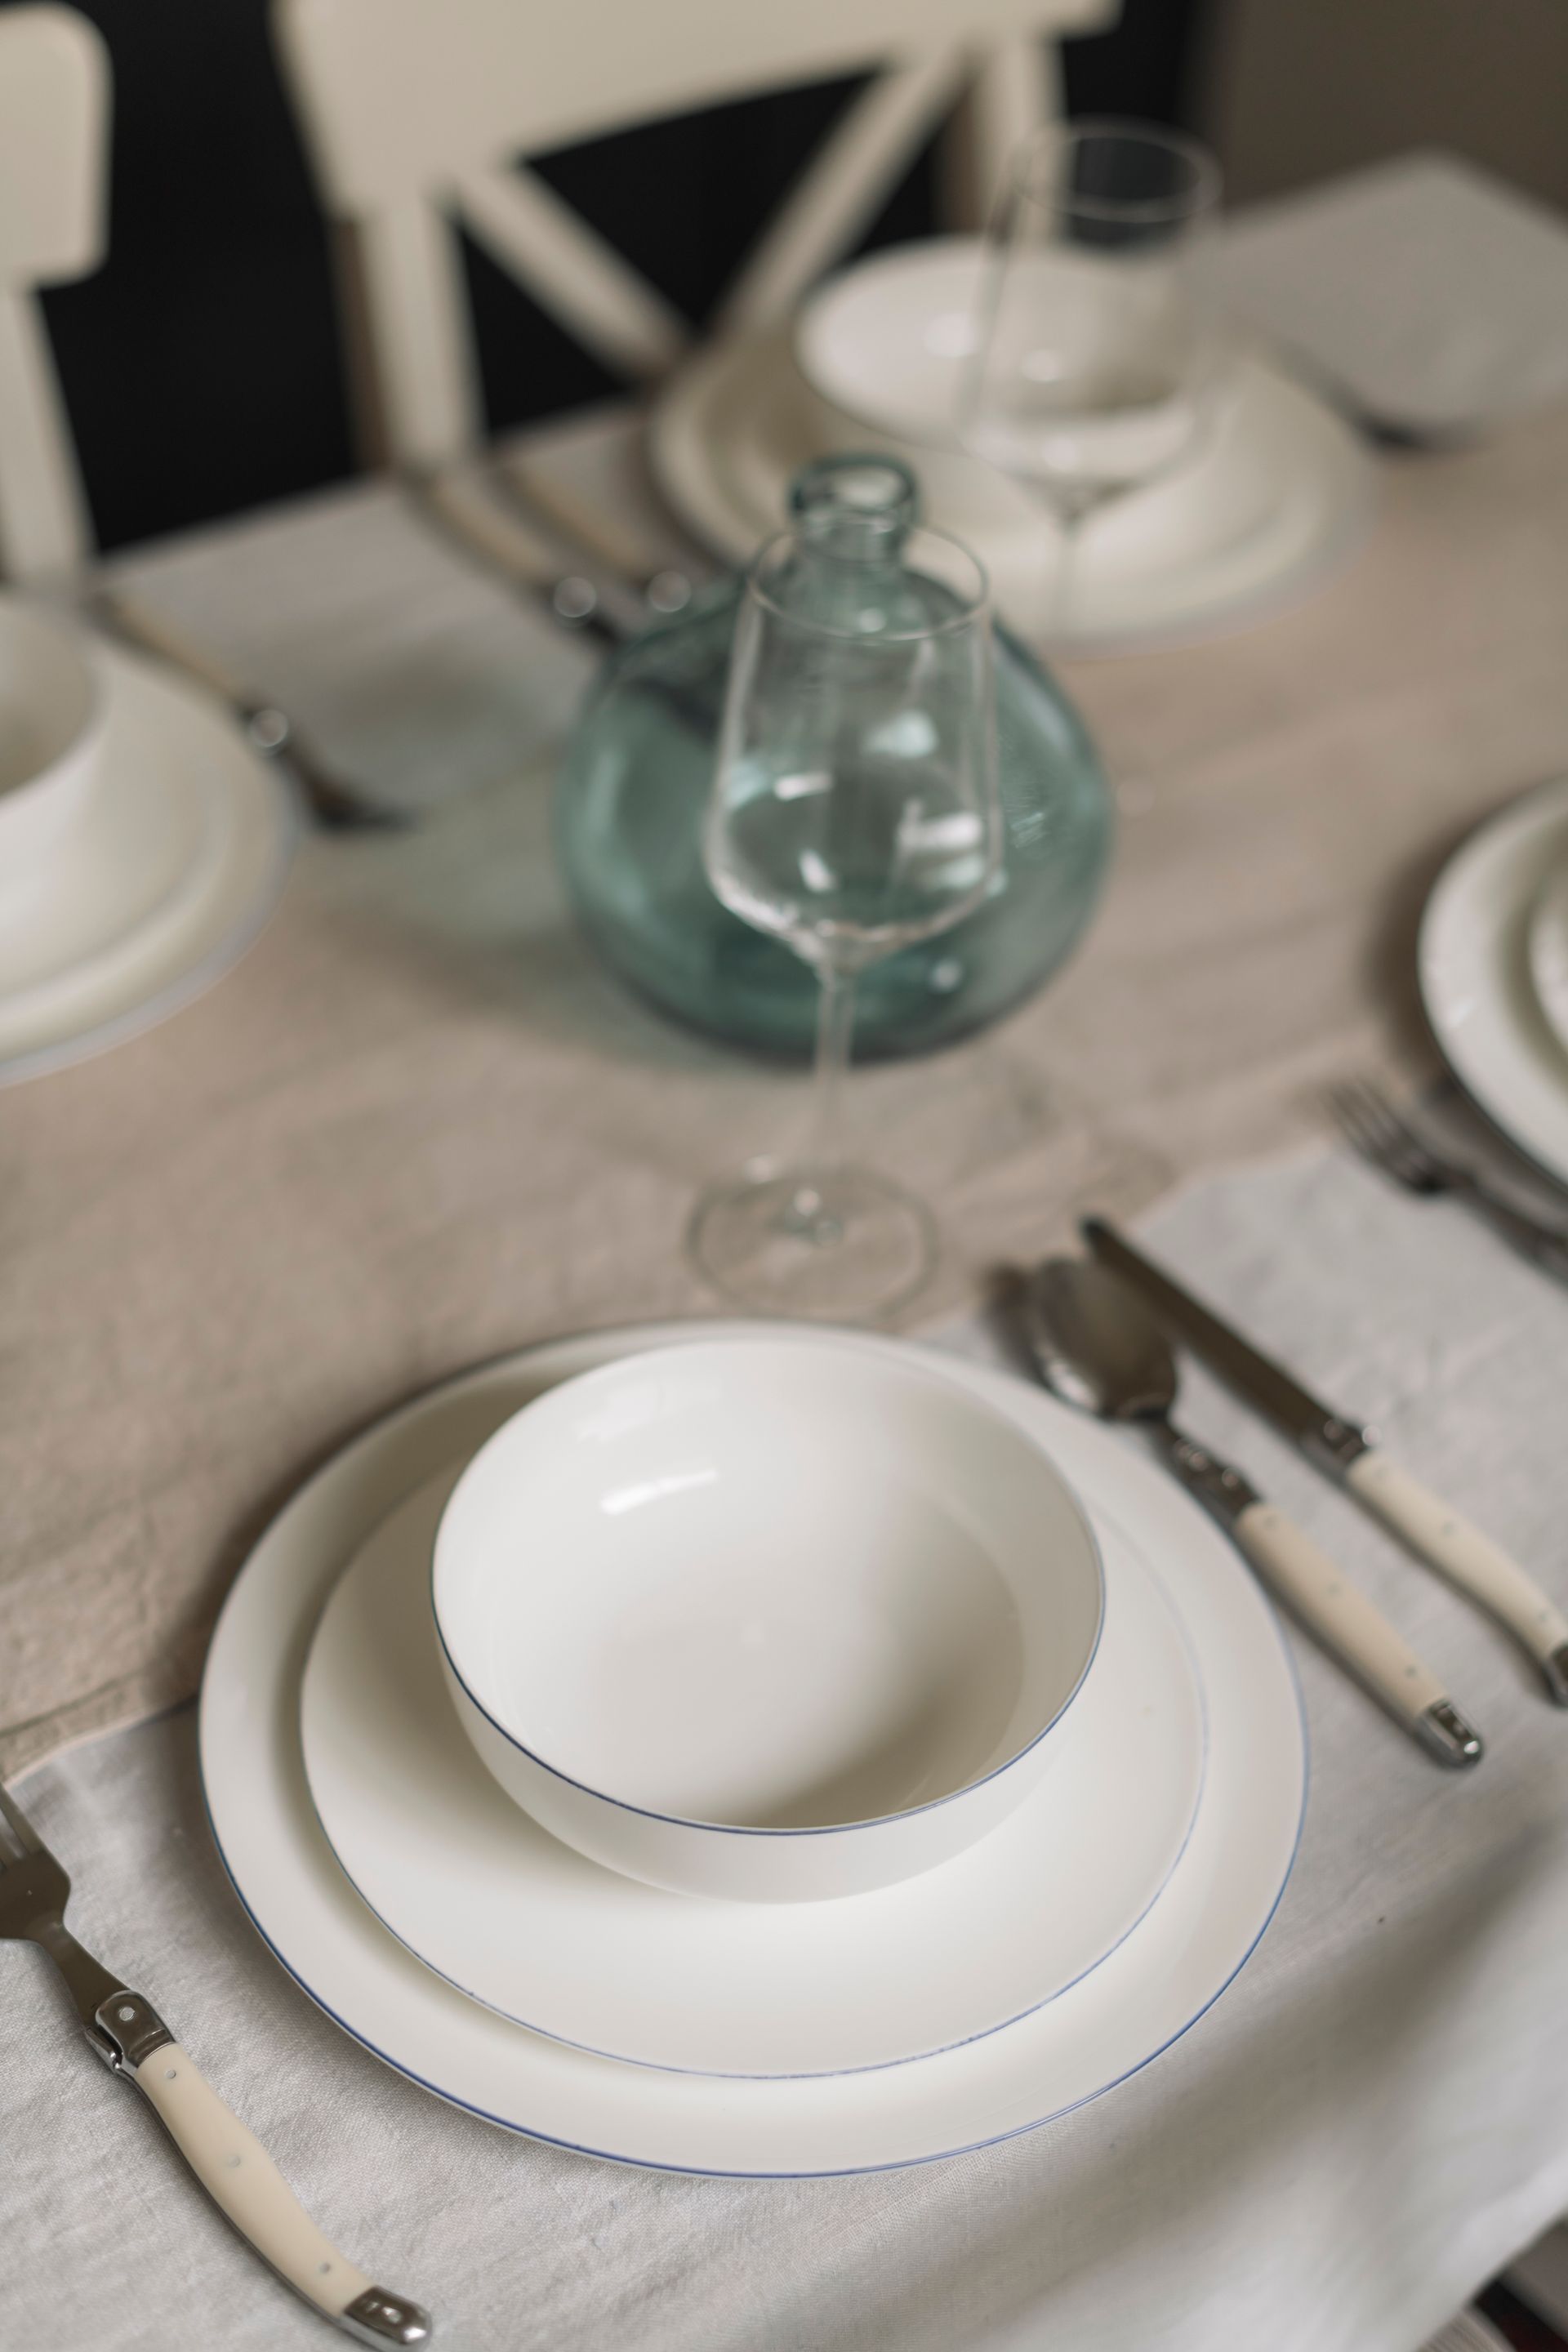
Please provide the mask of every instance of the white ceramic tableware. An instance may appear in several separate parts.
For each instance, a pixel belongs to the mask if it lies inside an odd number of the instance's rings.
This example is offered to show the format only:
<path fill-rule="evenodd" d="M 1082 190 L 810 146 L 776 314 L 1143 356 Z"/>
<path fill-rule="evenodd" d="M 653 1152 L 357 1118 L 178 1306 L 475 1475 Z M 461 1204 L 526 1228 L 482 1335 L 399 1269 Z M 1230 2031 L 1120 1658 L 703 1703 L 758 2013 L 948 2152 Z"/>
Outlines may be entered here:
<path fill-rule="evenodd" d="M 288 870 L 298 826 L 285 779 L 252 751 L 212 698 L 136 657 L 105 646 L 92 656 L 103 690 L 104 719 L 89 814 L 30 901 L 0 924 L 0 1085 L 53 1070 L 136 1034 L 187 1003 L 226 971 L 257 935 L 272 908 Z"/>
<path fill-rule="evenodd" d="M 1568 1183 L 1568 1049 L 1555 1033 L 1531 980 L 1529 931 L 1541 881 L 1568 859 L 1568 779 L 1559 779 L 1508 804 L 1467 837 L 1443 869 L 1428 899 L 1419 931 L 1417 967 L 1421 996 L 1436 1041 L 1465 1091 L 1507 1138 L 1560 1182 Z"/>
<path fill-rule="evenodd" d="M 1191 464 L 1097 516 L 1084 530 L 1073 644 L 1089 652 L 1190 640 L 1256 619 L 1311 591 L 1360 544 L 1374 506 L 1375 468 L 1350 428 L 1308 389 L 1254 352 L 1237 357 L 1205 442 Z M 804 380 L 789 335 L 773 334 L 710 346 L 678 371 L 662 393 L 651 424 L 650 456 L 662 489 L 694 530 L 728 559 L 742 562 L 784 520 L 789 482 L 800 467 L 830 447 L 898 446 L 921 477 L 928 520 L 968 543 L 987 568 L 1002 614 L 1027 628 L 1037 613 L 1041 581 L 1056 551 L 1052 523 L 1037 499 L 950 445 L 915 444 L 915 404 L 898 412 L 897 429 L 883 433 Z M 953 240 L 910 249 L 910 279 L 930 268 L 929 299 L 940 341 L 959 340 L 952 280 L 978 266 L 979 245 Z M 911 365 L 921 415 L 936 404 L 942 352 Z M 912 314 L 920 287 L 898 282 L 897 257 L 877 257 Z M 838 393 L 853 400 L 845 350 Z M 814 338 L 811 364 L 826 383 L 825 362 Z"/>
<path fill-rule="evenodd" d="M 379 1918 L 440 1976 L 522 2025 L 608 2057 L 687 2071 L 739 2075 L 822 2074 L 910 2060 L 1003 2026 L 1075 1983 L 1132 1928 L 1168 1880 L 1189 1832 L 1204 1774 L 1203 1705 L 1181 1629 L 1156 1577 L 1115 1529 L 1105 1541 L 1106 1628 L 1093 1672 L 1064 1726 L 1051 1771 L 994 1832 L 942 1867 L 888 1888 L 835 1902 L 771 1906 L 705 1900 L 659 1890 L 592 1863 L 542 1831 L 480 1766 L 448 1704 L 429 1617 L 429 1557 L 436 1524 L 457 1472 L 427 1483 L 392 1513 L 357 1554 L 321 1614 L 304 1675 L 300 1724 L 311 1797 L 342 1868 Z"/>
<path fill-rule="evenodd" d="M 930 510 L 963 514 L 968 530 L 1016 530 L 1021 509 L 1017 485 L 962 446 L 955 427 L 962 382 L 973 348 L 975 299 L 986 257 L 983 240 L 953 237 L 893 247 L 872 254 L 826 280 L 804 304 L 794 327 L 793 353 L 804 385 L 810 428 L 825 449 L 883 448 L 901 457 L 915 471 Z M 1025 500 L 1044 530 L 1050 523 L 1039 502 Z"/>
<path fill-rule="evenodd" d="M 1538 1001 L 1559 1044 L 1568 1050 L 1568 857 L 1561 857 L 1544 875 L 1531 901 L 1527 922 L 1527 951 L 1531 980 Z"/>
<path fill-rule="evenodd" d="M 1086 1978 L 1015 2025 L 915 2064 L 798 2081 L 742 2082 L 609 2063 L 523 2031 L 437 1979 L 376 1921 L 342 1874 L 311 1810 L 299 1741 L 300 1676 L 311 1632 L 344 1564 L 396 1502 L 430 1475 L 468 1457 L 504 1419 L 552 1383 L 631 1349 L 692 1341 L 748 1327 L 682 1324 L 584 1335 L 489 1365 L 428 1393 L 364 1433 L 314 1475 L 274 1522 L 233 1584 L 207 1656 L 199 1730 L 204 1793 L 221 1856 L 258 1930 L 299 1983 L 344 2030 L 413 2081 L 504 2127 L 601 2157 L 678 2172 L 805 2177 L 928 2162 L 1031 2128 L 1106 2092 L 1149 2063 L 1202 2016 L 1245 1962 L 1270 1918 L 1293 1860 L 1305 1787 L 1303 1729 L 1289 1658 L 1276 1619 L 1225 1538 L 1173 1483 L 1116 1437 L 1012 1379 L 946 1359 L 948 1374 L 1017 1421 L 1060 1461 L 1097 1520 L 1114 1520 L 1138 1551 L 1160 1563 L 1192 1647 L 1205 1701 L 1209 1761 L 1196 1822 L 1168 1886 L 1143 1920 Z M 902 1360 L 905 1346 L 847 1335 L 840 1345 Z"/>
<path fill-rule="evenodd" d="M 994 1828 L 1036 1783 L 1096 1651 L 1104 1598 L 1097 1547 L 1074 1496 L 1039 1447 L 1004 1416 L 919 1363 L 866 1358 L 827 1342 L 734 1339 L 648 1353 L 605 1367 L 531 1405 L 483 1446 L 459 1479 L 435 1537 L 432 1597 L 443 1662 L 462 1727 L 501 1787 L 555 1835 L 606 1865 L 668 1889 L 755 1901 L 816 1900 L 858 1893 L 935 1866 Z"/>
<path fill-rule="evenodd" d="M 83 641 L 60 620 L 14 594 L 0 593 L 0 926 L 9 926 L 34 902 L 71 852 L 93 793 L 105 730 L 105 694 L 94 657 Z"/>

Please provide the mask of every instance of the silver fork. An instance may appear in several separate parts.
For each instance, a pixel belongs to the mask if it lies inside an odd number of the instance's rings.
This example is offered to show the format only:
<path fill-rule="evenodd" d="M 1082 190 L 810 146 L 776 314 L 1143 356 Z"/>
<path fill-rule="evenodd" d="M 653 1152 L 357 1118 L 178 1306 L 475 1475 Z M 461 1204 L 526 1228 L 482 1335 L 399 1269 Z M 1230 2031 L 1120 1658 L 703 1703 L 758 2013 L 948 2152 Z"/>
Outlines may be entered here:
<path fill-rule="evenodd" d="M 1380 1087 L 1364 1079 L 1336 1084 L 1329 1092 L 1330 1106 L 1348 1140 L 1365 1160 L 1411 1192 L 1426 1198 L 1449 1194 L 1466 1205 L 1527 1260 L 1568 1283 L 1568 1234 L 1532 1217 L 1503 1198 L 1473 1169 L 1439 1150 L 1395 1108 Z"/>
<path fill-rule="evenodd" d="M 359 2342 L 376 2347 L 424 2345 L 433 2333 L 429 2317 L 418 2305 L 380 2288 L 341 2255 L 304 2211 L 269 2157 L 203 2077 L 144 1996 L 128 1988 L 81 1946 L 63 1923 L 70 1891 L 69 1877 L 10 1796 L 0 1788 L 0 1940 L 30 1940 L 48 1955 L 66 1983 L 91 2046 L 111 2071 L 134 2083 L 146 2095 L 202 2185 L 252 2247 L 321 2314 Z"/>

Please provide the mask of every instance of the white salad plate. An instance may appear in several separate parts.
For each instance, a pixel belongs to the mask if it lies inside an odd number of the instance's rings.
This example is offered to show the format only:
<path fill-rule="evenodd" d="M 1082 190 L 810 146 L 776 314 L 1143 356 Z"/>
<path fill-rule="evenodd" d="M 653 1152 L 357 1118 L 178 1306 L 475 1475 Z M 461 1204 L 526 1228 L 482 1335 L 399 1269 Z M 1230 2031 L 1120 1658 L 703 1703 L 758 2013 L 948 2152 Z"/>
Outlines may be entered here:
<path fill-rule="evenodd" d="M 1420 993 L 1436 1042 L 1465 1090 L 1500 1132 L 1559 1181 L 1568 1182 L 1568 1048 L 1556 1034 L 1532 978 L 1531 932 L 1538 895 L 1568 858 L 1568 779 L 1559 779 L 1507 805 L 1469 835 L 1446 865 L 1427 901 L 1420 929 L 1417 961 Z"/>
<path fill-rule="evenodd" d="M 1250 353 L 1236 360 L 1200 453 L 1181 470 L 1107 509 L 1086 526 L 1074 562 L 1072 645 L 1088 652 L 1194 639 L 1252 621 L 1308 593 L 1355 550 L 1373 512 L 1376 471 L 1349 427 L 1307 388 Z M 786 333 L 716 345 L 688 362 L 668 385 L 651 420 L 650 457 L 663 492 L 694 532 L 730 562 L 746 562 L 763 539 L 784 526 L 789 483 L 801 466 L 849 440 L 913 457 L 900 438 L 868 427 L 858 436 L 826 430 L 817 394 L 803 381 Z M 1053 522 L 1027 491 L 996 481 L 981 507 L 953 494 L 952 456 L 945 451 L 925 485 L 928 520 L 966 542 L 988 570 L 999 609 L 1026 635 L 1037 625 L 1057 553 Z"/>
<path fill-rule="evenodd" d="M 937 1868 L 874 1892 L 815 1903 L 760 1904 L 669 1894 L 599 1865 L 552 1837 L 500 1790 L 478 1760 L 447 1699 L 430 1613 L 430 1560 L 437 1524 L 455 1475 L 444 1472 L 395 1508 L 355 1557 L 327 1605 L 310 1649 L 300 1705 L 304 1764 L 317 1811 L 338 1859 L 372 1911 L 437 1974 L 518 2023 L 600 2054 L 682 2071 L 736 2075 L 824 2074 L 907 2061 L 990 2032 L 1056 1996 L 1099 1962 L 1149 1909 L 1176 1866 L 1195 1811 L 1205 1766 L 1202 1699 L 1178 1623 L 1156 1578 L 1120 1533 L 1106 1545 L 1107 1626 L 1090 1676 L 1058 1734 L 1058 1753 L 1038 1787 L 990 1835 Z"/>
<path fill-rule="evenodd" d="M 230 968 L 256 937 L 277 900 L 291 855 L 297 824 L 284 781 L 243 742 L 230 721 L 212 700 L 133 656 L 106 648 L 94 653 L 106 688 L 107 712 L 91 806 L 41 889 L 0 929 L 0 1084 L 57 1069 L 144 1029 L 193 999 Z"/>
<path fill-rule="evenodd" d="M 1289 1652 L 1274 1614 L 1223 1537 L 1168 1479 L 1120 1440 L 1007 1376 L 936 1357 L 933 1360 L 1037 1437 L 1072 1482 L 1097 1524 L 1118 1529 L 1158 1568 L 1183 1624 L 1206 1701 L 1207 1767 L 1198 1814 L 1170 1882 L 1144 1918 L 1081 1980 L 1013 2025 L 913 2063 L 794 2080 L 745 2081 L 623 2064 L 526 2031 L 441 1980 L 373 1916 L 338 1864 L 310 1802 L 299 1731 L 301 1675 L 314 1626 L 345 1565 L 393 1507 L 441 1470 L 456 1470 L 512 1412 L 562 1380 L 635 1349 L 779 1328 L 698 1322 L 595 1333 L 522 1351 L 444 1384 L 365 1432 L 314 1475 L 275 1520 L 240 1572 L 219 1618 L 204 1677 L 200 1739 L 205 1794 L 220 1857 L 259 1931 L 304 1990 L 363 2044 L 419 2084 L 501 2126 L 606 2158 L 677 2172 L 798 2178 L 879 2169 L 931 2160 L 1029 2130 L 1110 2089 L 1158 2056 L 1216 2000 L 1256 1947 L 1276 1908 L 1294 1860 L 1307 1783 L 1304 1728 Z M 843 1346 L 902 1353 L 900 1342 L 845 1335 Z"/>

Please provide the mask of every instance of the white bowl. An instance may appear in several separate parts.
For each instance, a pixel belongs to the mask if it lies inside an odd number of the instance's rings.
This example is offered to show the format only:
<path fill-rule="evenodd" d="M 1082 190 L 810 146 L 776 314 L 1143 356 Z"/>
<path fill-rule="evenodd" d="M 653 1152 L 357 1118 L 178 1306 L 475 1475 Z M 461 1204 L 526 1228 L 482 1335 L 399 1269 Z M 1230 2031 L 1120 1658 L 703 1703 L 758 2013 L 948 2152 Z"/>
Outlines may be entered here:
<path fill-rule="evenodd" d="M 552 1391 L 508 1422 L 468 1464 L 442 1516 L 434 1549 L 433 1599 L 443 1664 L 458 1716 L 481 1760 L 512 1798 L 563 1842 L 636 1879 L 700 1895 L 762 1900 L 814 1899 L 858 1892 L 927 1870 L 984 1836 L 1036 1785 L 1100 1638 L 1103 1586 L 1096 1542 L 1069 1487 L 1026 1434 L 936 1370 L 887 1362 L 842 1341 L 784 1338 L 683 1345 L 617 1362 Z"/>
<path fill-rule="evenodd" d="M 0 922 L 10 919 L 34 900 L 58 869 L 91 799 L 106 720 L 106 700 L 98 673 L 80 641 L 68 626 L 15 595 L 0 593 Z"/>
<path fill-rule="evenodd" d="M 877 252 L 826 280 L 805 303 L 795 323 L 793 352 L 811 404 L 816 437 L 834 450 L 873 446 L 899 456 L 918 473 L 928 515 L 953 528 L 1016 528 L 1026 497 L 1005 475 L 963 447 L 955 426 L 963 371 L 974 347 L 974 315 L 986 246 L 979 237 L 953 237 L 921 241 Z"/>

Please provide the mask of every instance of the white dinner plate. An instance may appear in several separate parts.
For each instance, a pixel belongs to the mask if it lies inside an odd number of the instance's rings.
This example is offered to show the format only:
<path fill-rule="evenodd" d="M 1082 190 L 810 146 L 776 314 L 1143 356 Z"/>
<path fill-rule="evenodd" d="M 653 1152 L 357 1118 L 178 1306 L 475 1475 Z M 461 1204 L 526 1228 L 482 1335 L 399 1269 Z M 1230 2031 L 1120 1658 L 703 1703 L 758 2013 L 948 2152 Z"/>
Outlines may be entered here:
<path fill-rule="evenodd" d="M 596 1864 L 541 1829 L 489 1777 L 464 1734 L 441 1675 L 431 1613 L 430 1561 L 437 1524 L 458 1471 L 450 1470 L 397 1507 L 356 1556 L 324 1611 L 304 1675 L 300 1724 L 307 1776 L 321 1821 L 343 1868 L 374 1912 L 433 1969 L 477 2000 L 533 2030 L 605 2055 L 683 2071 L 748 2076 L 821 2074 L 907 2061 L 994 2030 L 1058 1994 L 1101 1959 L 1151 1906 L 1176 1864 L 1194 1814 L 1205 1765 L 1202 1703 L 1179 1627 L 1157 1580 L 1120 1536 L 1105 1545 L 1106 1629 L 1090 1675 L 1055 1737 L 1058 1750 L 1040 1784 L 990 1835 L 942 1866 L 879 1891 L 825 1901 L 766 1905 L 668 1893 Z"/>
<path fill-rule="evenodd" d="M 421 2085 L 500 2126 L 607 2158 L 675 2171 L 795 2178 L 887 2168 L 934 2159 L 1027 2130 L 1115 2086 L 1193 2026 L 1246 1962 L 1272 1916 L 1294 1860 L 1305 1791 L 1305 1733 L 1289 1656 L 1274 1614 L 1223 1537 L 1170 1480 L 1112 1435 L 1007 1376 L 932 1358 L 1040 1438 L 1093 1511 L 1160 1566 L 1191 1644 L 1207 1705 L 1208 1763 L 1202 1802 L 1181 1860 L 1150 1914 L 1082 1980 L 1012 2026 L 915 2063 L 816 2078 L 746 2082 L 623 2064 L 523 2031 L 437 1979 L 371 1915 L 336 1863 L 310 1801 L 299 1735 L 300 1681 L 315 1622 L 344 1564 L 389 1510 L 426 1479 L 471 1453 L 510 1413 L 554 1382 L 632 1349 L 749 1330 L 778 1339 L 780 1327 L 694 1322 L 591 1334 L 521 1351 L 432 1391 L 364 1433 L 314 1475 L 275 1520 L 242 1570 L 218 1621 L 204 1677 L 200 1739 L 204 1790 L 220 1855 L 259 1931 L 307 1993 L 361 2042 Z M 845 1335 L 842 1345 L 892 1349 L 901 1343 Z"/>
<path fill-rule="evenodd" d="M 1085 527 L 1074 561 L 1070 641 L 1087 650 L 1191 639 L 1253 619 L 1306 593 L 1351 553 L 1364 533 L 1374 505 L 1375 470 L 1348 425 L 1299 383 L 1251 354 L 1238 358 L 1204 448 L 1190 466 L 1107 509 Z M 669 383 L 651 420 L 650 457 L 665 495 L 689 526 L 728 561 L 742 562 L 784 521 L 788 486 L 796 470 L 825 449 L 786 335 L 712 346 L 687 363 Z M 999 608 L 1026 635 L 1037 623 L 1052 559 L 1051 526 L 1023 489 L 1008 496 L 1011 523 L 952 509 L 932 496 L 928 519 L 967 542 L 988 570 Z"/>
<path fill-rule="evenodd" d="M 1542 881 L 1568 858 L 1568 778 L 1539 788 L 1500 810 L 1467 838 L 1444 867 L 1427 902 L 1420 928 L 1417 961 L 1420 992 L 1436 1041 L 1465 1090 L 1501 1132 L 1556 1180 L 1568 1184 L 1568 1049 L 1555 1034 L 1531 980 L 1529 936 L 1531 914 Z"/>
<path fill-rule="evenodd" d="M 0 933 L 0 1084 L 58 1068 L 145 1028 L 186 1003 L 229 969 L 259 931 L 281 888 L 296 833 L 291 802 L 279 775 L 246 746 L 227 717 L 209 698 L 131 655 L 106 648 L 94 651 L 108 688 L 108 721 L 92 804 L 48 888 Z"/>

